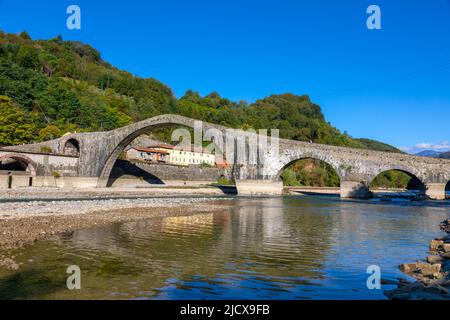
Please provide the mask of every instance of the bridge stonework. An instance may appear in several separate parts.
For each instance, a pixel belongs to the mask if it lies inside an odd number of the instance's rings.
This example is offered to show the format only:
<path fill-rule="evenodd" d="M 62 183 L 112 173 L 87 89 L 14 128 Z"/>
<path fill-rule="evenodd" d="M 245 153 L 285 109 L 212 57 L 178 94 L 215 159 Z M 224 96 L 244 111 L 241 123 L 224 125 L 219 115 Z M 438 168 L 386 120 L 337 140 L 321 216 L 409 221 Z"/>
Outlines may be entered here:
<path fill-rule="evenodd" d="M 295 161 L 308 158 L 322 160 L 333 167 L 341 179 L 341 197 L 365 198 L 370 196 L 369 185 L 374 178 L 381 173 L 390 170 L 400 170 L 418 178 L 425 185 L 427 196 L 433 199 L 445 199 L 445 187 L 450 178 L 450 160 L 420 157 L 403 154 L 392 153 L 325 145 L 282 139 L 277 139 L 278 144 L 273 144 L 259 155 L 256 164 L 248 164 L 248 159 L 243 162 L 238 160 L 239 155 L 233 155 L 234 159 L 226 159 L 230 162 L 234 162 L 232 172 L 239 194 L 245 195 L 274 194 L 281 194 L 283 188 L 280 178 L 281 171 Z M 135 138 L 159 126 L 175 125 L 193 128 L 197 120 L 177 115 L 161 115 L 117 129 L 104 132 L 82 133 L 75 133 L 58 139 L 36 144 L 0 148 L 0 153 L 7 153 L 14 149 L 14 154 L 27 153 L 34 153 L 39 154 L 43 147 L 53 150 L 54 157 L 73 156 L 68 154 L 66 146 L 69 141 L 75 141 L 78 148 L 78 154 L 75 175 L 84 181 L 83 186 L 106 187 L 114 164 L 124 150 Z M 210 123 L 202 122 L 202 129 L 204 134 L 211 129 L 232 135 L 236 138 L 249 137 L 246 133 Z M 47 164 L 39 162 L 41 158 L 36 156 L 33 160 L 39 168 L 40 173 Z M 274 149 L 273 145 L 278 145 L 278 150 Z M 69 161 L 72 169 L 74 163 Z"/>

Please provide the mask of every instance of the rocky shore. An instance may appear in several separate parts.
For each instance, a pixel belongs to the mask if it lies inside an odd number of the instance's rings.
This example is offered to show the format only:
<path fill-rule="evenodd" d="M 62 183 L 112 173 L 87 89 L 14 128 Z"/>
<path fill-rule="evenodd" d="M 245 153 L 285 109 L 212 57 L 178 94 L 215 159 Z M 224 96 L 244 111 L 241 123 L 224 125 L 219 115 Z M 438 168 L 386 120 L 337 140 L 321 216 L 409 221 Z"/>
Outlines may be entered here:
<path fill-rule="evenodd" d="M 396 289 L 383 292 L 389 299 L 398 300 L 450 300 L 450 218 L 440 224 L 440 229 L 448 234 L 443 237 L 431 240 L 429 247 L 429 254 L 425 259 L 412 263 L 406 263 L 399 266 L 400 270 L 406 274 L 411 276 L 417 280 L 414 283 L 404 279 L 399 280 Z"/>
<path fill-rule="evenodd" d="M 120 222 L 126 222 L 164 216 L 187 215 L 196 213 L 217 211 L 226 208 L 229 202 L 228 198 L 206 197 L 154 197 L 152 198 L 119 199 L 75 200 L 50 200 L 6 202 L 1 204 L 0 219 L 0 268 L 5 268 L 11 270 L 16 270 L 20 268 L 11 255 L 11 249 L 59 234 L 65 233 L 69 234 L 75 230 L 100 226 Z"/>

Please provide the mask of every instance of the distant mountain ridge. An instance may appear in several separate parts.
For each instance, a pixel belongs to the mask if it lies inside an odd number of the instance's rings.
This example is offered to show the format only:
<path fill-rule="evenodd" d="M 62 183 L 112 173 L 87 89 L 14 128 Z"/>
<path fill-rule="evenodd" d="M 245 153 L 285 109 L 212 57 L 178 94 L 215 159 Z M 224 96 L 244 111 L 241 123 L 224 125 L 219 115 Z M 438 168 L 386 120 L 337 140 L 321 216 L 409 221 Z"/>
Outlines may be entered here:
<path fill-rule="evenodd" d="M 424 150 L 415 154 L 416 156 L 431 157 L 439 157 L 441 154 L 442 153 L 434 150 Z"/>
<path fill-rule="evenodd" d="M 429 157 L 437 158 L 450 159 L 450 151 L 445 152 L 441 152 L 433 150 L 424 150 L 415 154 L 416 156 Z"/>

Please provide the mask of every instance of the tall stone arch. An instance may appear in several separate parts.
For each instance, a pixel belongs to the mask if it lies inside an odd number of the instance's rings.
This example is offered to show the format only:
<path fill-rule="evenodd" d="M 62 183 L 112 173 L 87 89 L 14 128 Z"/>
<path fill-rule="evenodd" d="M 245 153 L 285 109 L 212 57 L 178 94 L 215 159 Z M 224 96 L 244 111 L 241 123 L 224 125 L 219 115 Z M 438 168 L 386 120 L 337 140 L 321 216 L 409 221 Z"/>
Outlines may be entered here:
<path fill-rule="evenodd" d="M 97 187 L 107 187 L 108 179 L 115 163 L 124 149 L 135 139 L 139 136 L 155 128 L 168 125 L 179 125 L 185 127 L 195 128 L 197 125 L 201 124 L 202 133 L 204 134 L 206 130 L 215 129 L 224 132 L 228 128 L 177 115 L 161 115 L 114 130 L 103 133 L 101 139 L 103 140 L 100 147 L 104 156 L 96 160 L 101 164 L 98 169 L 98 178 Z"/>

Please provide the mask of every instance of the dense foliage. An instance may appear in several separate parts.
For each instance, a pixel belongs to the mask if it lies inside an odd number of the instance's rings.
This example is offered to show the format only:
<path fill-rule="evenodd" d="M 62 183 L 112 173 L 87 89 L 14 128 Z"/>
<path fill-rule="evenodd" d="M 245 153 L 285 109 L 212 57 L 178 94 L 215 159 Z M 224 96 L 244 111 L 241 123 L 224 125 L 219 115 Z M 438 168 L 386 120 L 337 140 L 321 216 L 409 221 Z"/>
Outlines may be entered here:
<path fill-rule="evenodd" d="M 379 175 L 372 181 L 370 186 L 373 188 L 390 188 L 401 189 L 420 190 L 424 189 L 423 184 L 417 178 L 410 175 L 401 171 L 395 170 L 390 170 Z"/>
<path fill-rule="evenodd" d="M 100 54 L 89 46 L 77 42 L 63 41 L 60 37 L 47 41 L 32 41 L 25 33 L 19 36 L 0 33 L 0 94 L 9 97 L 30 118 L 38 131 L 52 125 L 58 128 L 60 136 L 67 131 L 109 130 L 167 111 L 175 102 L 170 89 L 155 80 L 137 78 L 128 73 L 116 69 L 100 59 Z M 44 140 L 44 136 L 36 135 L 36 140 Z"/>
<path fill-rule="evenodd" d="M 13 103 L 9 97 L 4 96 L 0 95 L 0 143 L 5 145 L 10 144 L 18 144 L 24 142 L 32 141 L 34 137 L 34 132 L 37 130 L 32 121 L 28 121 L 25 117 L 24 113 L 18 106 Z"/>
<path fill-rule="evenodd" d="M 336 187 L 340 186 L 340 180 L 338 175 L 332 167 L 324 162 L 312 159 L 303 159 L 296 162 L 287 168 L 282 172 L 281 177 L 285 186 L 297 186 Z"/>

